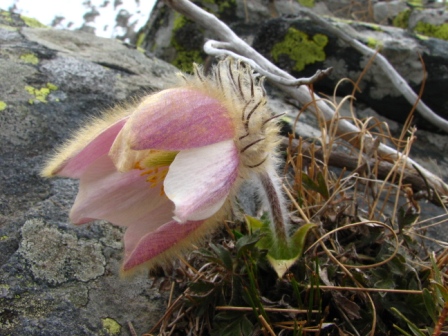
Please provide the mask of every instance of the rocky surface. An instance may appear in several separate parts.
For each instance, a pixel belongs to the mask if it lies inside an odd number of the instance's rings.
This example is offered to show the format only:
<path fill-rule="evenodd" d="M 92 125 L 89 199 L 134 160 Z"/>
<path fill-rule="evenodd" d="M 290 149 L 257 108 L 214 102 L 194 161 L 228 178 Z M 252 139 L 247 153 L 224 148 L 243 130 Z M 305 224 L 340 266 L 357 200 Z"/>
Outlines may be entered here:
<path fill-rule="evenodd" d="M 170 85 L 177 70 L 172 66 L 119 41 L 98 38 L 86 33 L 29 27 L 19 16 L 0 12 L 0 272 L 0 335 L 129 335 L 128 321 L 132 322 L 138 335 L 147 332 L 164 312 L 167 297 L 156 288 L 146 274 L 140 274 L 130 279 L 120 279 L 118 275 L 122 252 L 122 230 L 107 223 L 98 223 L 85 226 L 74 226 L 69 223 L 68 214 L 77 191 L 77 182 L 69 179 L 44 180 L 38 175 L 45 159 L 54 148 L 68 138 L 70 133 L 87 119 L 115 103 Z M 448 141 L 446 136 L 419 131 L 414 153 L 422 160 L 435 160 L 442 173 L 448 173 Z M 271 91 L 271 109 L 288 113 L 284 120 L 295 120 L 297 108 L 287 103 L 279 93 Z M 315 137 L 319 135 L 314 118 L 304 113 L 298 131 L 303 137 Z M 239 29 L 243 35 L 252 29 L 250 24 L 241 24 Z M 441 210 L 433 206 L 426 212 L 435 216 Z M 436 233 L 438 238 L 448 240 L 445 232 Z M 371 116 L 374 112 L 367 109 L 362 116 Z M 401 126 L 395 124 L 396 132 Z"/>
<path fill-rule="evenodd" d="M 83 121 L 115 103 L 169 85 L 177 69 L 157 59 L 149 57 L 133 48 L 115 40 L 98 38 L 86 33 L 27 27 L 18 16 L 0 12 L 0 19 L 0 275 L 0 335 L 129 335 L 127 321 L 131 321 L 139 334 L 146 332 L 163 313 L 166 305 L 166 297 L 153 287 L 147 274 L 138 275 L 131 279 L 120 279 L 119 273 L 122 251 L 122 230 L 106 223 L 75 227 L 68 221 L 68 213 L 77 191 L 77 182 L 69 179 L 44 180 L 39 175 L 44 160 L 55 147 L 66 139 Z"/>
<path fill-rule="evenodd" d="M 404 123 L 412 107 L 392 84 L 384 72 L 377 65 L 370 66 L 364 74 L 364 69 L 368 66 L 369 58 L 362 55 L 326 29 L 303 15 L 299 3 L 294 1 L 282 1 L 268 2 L 259 0 L 247 2 L 207 1 L 195 1 L 200 5 L 217 16 L 257 50 L 276 65 L 297 77 L 309 77 L 319 69 L 333 67 L 334 71 L 329 78 L 315 84 L 315 89 L 331 96 L 340 79 L 347 78 L 355 83 L 363 73 L 362 79 L 359 84 L 361 91 L 356 93 L 357 100 L 364 103 L 390 119 Z M 362 13 L 347 2 L 321 1 L 315 3 L 314 11 L 321 14 L 331 14 L 339 17 L 325 17 L 335 26 L 373 49 L 378 49 L 414 90 L 417 94 L 422 86 L 425 70 L 427 74 L 422 100 L 436 113 L 448 120 L 448 98 L 445 93 L 448 79 L 448 41 L 440 38 L 427 37 L 407 29 L 348 20 L 340 17 L 358 18 L 352 13 Z M 140 34 L 141 46 L 161 58 L 187 71 L 191 69 L 191 61 L 202 63 L 206 57 L 202 50 L 203 42 L 209 38 L 216 38 L 196 24 L 170 10 L 162 1 L 158 1 L 150 20 Z M 407 11 L 408 15 L 404 21 L 415 26 L 415 21 L 428 22 L 422 18 L 432 17 L 434 24 L 443 22 L 445 16 L 433 9 L 424 11 Z M 338 86 L 337 94 L 343 96 L 352 93 L 353 85 L 347 80 Z M 416 113 L 414 121 L 421 128 L 434 130 L 436 129 Z M 426 66 L 424 71 L 421 58 Z"/>

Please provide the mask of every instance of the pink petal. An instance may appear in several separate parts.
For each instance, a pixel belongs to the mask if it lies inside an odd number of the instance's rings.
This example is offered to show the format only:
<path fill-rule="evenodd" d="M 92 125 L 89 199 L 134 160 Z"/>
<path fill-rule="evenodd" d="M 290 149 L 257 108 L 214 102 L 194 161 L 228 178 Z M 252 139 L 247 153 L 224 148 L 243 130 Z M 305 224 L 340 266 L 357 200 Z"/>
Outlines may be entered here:
<path fill-rule="evenodd" d="M 128 118 L 124 118 L 119 120 L 103 131 L 90 142 L 79 152 L 75 154 L 67 160 L 62 163 L 53 173 L 62 176 L 74 178 L 80 178 L 81 176 L 91 163 L 103 155 L 107 154 L 117 135 L 121 131 Z"/>
<path fill-rule="evenodd" d="M 172 220 L 159 227 L 158 229 L 145 235 L 140 239 L 135 247 L 131 247 L 129 243 L 129 236 L 136 236 L 133 231 L 134 225 L 127 229 L 124 240 L 125 240 L 125 258 L 122 270 L 127 271 L 136 266 L 149 261 L 160 261 L 160 258 L 166 257 L 168 253 L 172 253 L 179 252 L 179 249 L 183 247 L 194 238 L 198 239 L 196 231 L 203 223 L 203 221 L 188 222 L 184 224 L 180 224 Z"/>
<path fill-rule="evenodd" d="M 155 208 L 149 212 L 145 214 L 145 216 L 138 218 L 134 218 L 128 225 L 124 239 L 125 245 L 125 250 L 131 253 L 137 246 L 140 240 L 146 235 L 155 231 L 162 226 L 168 222 L 172 221 L 172 217 L 174 206 L 172 202 L 168 198 L 164 197 L 162 202 Z"/>
<path fill-rule="evenodd" d="M 182 151 L 177 155 L 170 167 L 164 183 L 164 189 L 167 196 L 175 205 L 175 219 L 182 223 L 191 220 L 200 220 L 208 218 L 218 211 L 224 203 L 234 182 L 237 178 L 239 161 L 238 151 L 232 139 L 225 141 L 199 148 Z"/>
<path fill-rule="evenodd" d="M 198 90 L 181 88 L 162 91 L 149 97 L 141 103 L 130 119 L 128 133 L 130 147 L 135 150 L 152 149 L 176 151 L 186 149 L 199 147 L 234 138 L 234 125 L 229 113 L 220 101 Z"/>
<path fill-rule="evenodd" d="M 168 201 L 166 196 L 160 196 L 162 184 L 152 187 L 146 180 L 146 176 L 141 176 L 141 171 L 135 169 L 125 173 L 117 172 L 114 165 L 108 156 L 104 155 L 90 165 L 81 177 L 79 192 L 71 211 L 70 216 L 71 220 L 76 224 L 80 224 L 88 222 L 94 219 L 105 219 L 117 225 L 128 226 L 130 223 L 146 216 L 155 208 Z"/>

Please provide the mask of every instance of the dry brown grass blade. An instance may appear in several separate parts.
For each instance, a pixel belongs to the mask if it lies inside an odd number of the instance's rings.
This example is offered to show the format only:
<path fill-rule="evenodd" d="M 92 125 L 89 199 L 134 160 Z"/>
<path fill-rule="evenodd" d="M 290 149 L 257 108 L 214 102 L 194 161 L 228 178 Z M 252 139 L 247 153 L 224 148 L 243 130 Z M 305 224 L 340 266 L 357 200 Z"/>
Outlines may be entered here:
<path fill-rule="evenodd" d="M 343 152 L 331 151 L 327 163 L 331 166 L 341 168 L 346 168 L 347 170 L 357 172 L 367 165 L 372 167 L 377 166 L 378 172 L 377 176 L 380 180 L 386 178 L 394 168 L 394 164 L 388 161 L 380 161 L 373 158 L 370 159 L 362 165 L 358 165 L 358 157 Z M 302 155 L 296 159 L 301 161 L 297 163 L 301 165 L 306 165 L 310 164 L 311 156 L 312 154 L 317 160 L 322 160 L 324 159 L 322 151 L 323 151 L 322 147 L 299 139 L 293 139 L 289 140 L 285 138 L 283 140 L 283 146 L 289 146 L 289 142 L 295 148 L 299 147 Z M 427 190 L 425 181 L 418 172 L 407 169 L 403 171 L 401 175 L 403 184 L 410 184 L 415 191 L 423 191 Z M 440 205 L 440 201 L 436 198 L 432 198 L 426 192 L 425 194 L 426 198 L 435 204 Z"/>

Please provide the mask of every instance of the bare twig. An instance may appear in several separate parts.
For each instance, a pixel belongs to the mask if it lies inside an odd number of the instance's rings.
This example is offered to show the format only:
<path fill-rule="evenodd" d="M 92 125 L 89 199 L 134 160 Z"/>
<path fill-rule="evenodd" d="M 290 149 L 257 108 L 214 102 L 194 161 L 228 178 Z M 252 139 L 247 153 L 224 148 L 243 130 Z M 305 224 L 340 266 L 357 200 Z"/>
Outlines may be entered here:
<path fill-rule="evenodd" d="M 287 313 L 304 314 L 306 314 L 310 312 L 311 311 L 306 309 L 280 308 L 276 308 L 264 307 L 265 312 Z M 216 306 L 215 308 L 216 310 L 233 311 L 253 311 L 253 307 L 248 307 L 226 306 Z M 311 310 L 312 313 L 319 313 L 319 310 Z"/>
<path fill-rule="evenodd" d="M 227 55 L 230 50 L 233 53 L 234 57 L 252 60 L 256 64 L 265 71 L 291 81 L 297 80 L 285 71 L 280 69 L 273 64 L 236 35 L 229 27 L 214 16 L 187 0 L 165 0 L 166 3 L 175 10 L 196 22 L 222 41 L 227 43 L 229 51 L 223 51 L 223 49 L 221 55 Z M 312 111 L 317 115 L 321 115 L 328 122 L 335 118 L 335 111 L 317 95 L 311 92 L 304 86 L 295 87 L 282 84 L 272 80 L 271 82 L 292 98 L 298 101 Z M 378 154 L 384 158 L 391 160 L 404 160 L 407 167 L 411 169 L 413 165 L 419 169 L 434 189 L 438 193 L 448 199 L 448 185 L 435 175 L 408 157 L 403 155 L 396 150 L 384 144 L 379 144 L 378 149 Z M 345 120 L 339 119 L 337 123 L 337 133 L 344 137 L 357 148 L 361 142 L 368 143 L 373 143 L 374 139 L 369 135 L 360 135 L 360 130 L 356 126 Z M 219 49 L 214 48 L 214 53 Z"/>
<path fill-rule="evenodd" d="M 351 46 L 362 54 L 369 57 L 375 57 L 374 63 L 378 65 L 393 84 L 398 89 L 408 102 L 412 105 L 417 101 L 416 109 L 419 114 L 429 122 L 442 130 L 448 132 L 448 121 L 442 118 L 432 111 L 418 96 L 412 89 L 405 80 L 388 61 L 384 56 L 360 42 L 342 30 L 336 27 L 323 18 L 308 9 L 304 8 L 300 10 L 321 26 L 325 27 L 330 32 L 334 34 L 339 38 Z"/>
<path fill-rule="evenodd" d="M 224 55 L 239 59 L 250 65 L 252 68 L 270 80 L 279 84 L 287 86 L 295 86 L 306 85 L 311 84 L 321 79 L 326 76 L 330 75 L 333 69 L 331 67 L 324 70 L 318 70 L 314 76 L 307 78 L 292 79 L 287 79 L 283 77 L 270 72 L 261 67 L 255 62 L 250 59 L 231 51 L 232 44 L 213 40 L 208 40 L 204 45 L 204 51 L 208 54 L 214 56 L 221 57 Z"/>

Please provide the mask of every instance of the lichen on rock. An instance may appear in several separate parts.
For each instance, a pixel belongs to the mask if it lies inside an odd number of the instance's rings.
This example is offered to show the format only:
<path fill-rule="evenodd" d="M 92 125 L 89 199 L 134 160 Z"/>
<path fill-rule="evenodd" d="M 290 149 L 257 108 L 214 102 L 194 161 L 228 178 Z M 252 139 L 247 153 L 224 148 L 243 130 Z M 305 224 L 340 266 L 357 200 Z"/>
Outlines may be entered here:
<path fill-rule="evenodd" d="M 28 263 L 35 278 L 53 284 L 60 284 L 74 279 L 85 282 L 92 280 L 103 274 L 105 270 L 105 258 L 102 253 L 102 245 L 99 243 L 77 238 L 74 234 L 63 232 L 54 227 L 47 226 L 41 219 L 31 219 L 26 221 L 21 230 L 22 238 L 19 249 L 19 253 Z"/>
<path fill-rule="evenodd" d="M 311 64 L 320 61 L 324 61 L 326 57 L 324 49 L 328 42 L 328 37 L 322 34 L 316 34 L 310 39 L 306 33 L 292 27 L 290 27 L 282 41 L 274 45 L 271 52 L 275 61 L 278 61 L 280 55 L 287 55 L 288 57 L 296 62 L 293 69 L 299 71 L 303 70 L 307 64 Z"/>
<path fill-rule="evenodd" d="M 426 36 L 431 37 L 442 39 L 448 41 L 448 25 L 447 23 L 440 25 L 433 25 L 429 23 L 422 22 L 418 22 L 414 29 L 414 31 L 421 34 Z"/>
<path fill-rule="evenodd" d="M 35 97 L 35 98 L 31 99 L 30 98 L 28 103 L 33 104 L 36 102 L 47 103 L 47 96 L 53 91 L 57 90 L 58 88 L 57 86 L 51 83 L 47 83 L 46 86 L 39 89 L 32 86 L 28 85 L 25 86 L 25 90 L 31 95 Z"/>
<path fill-rule="evenodd" d="M 49 28 L 49 27 L 43 24 L 39 21 L 36 19 L 32 18 L 22 15 L 20 15 L 20 17 L 23 21 L 28 27 L 39 28 Z"/>
<path fill-rule="evenodd" d="M 176 55 L 171 63 L 178 68 L 186 72 L 192 72 L 193 68 L 192 64 L 195 63 L 202 64 L 205 57 L 203 50 L 202 52 L 203 33 L 194 22 L 188 19 L 184 16 L 176 13 L 173 25 L 172 35 L 170 44 L 176 50 Z M 188 36 L 191 38 L 186 38 Z"/>
<path fill-rule="evenodd" d="M 119 335 L 121 332 L 121 327 L 119 323 L 113 319 L 111 318 L 103 318 L 102 321 L 103 330 L 108 334 L 106 335 Z"/>
<path fill-rule="evenodd" d="M 35 54 L 31 53 L 25 53 L 27 54 L 23 54 L 20 56 L 20 60 L 24 61 L 23 62 L 35 65 L 37 65 L 39 61 L 38 57 Z"/>

